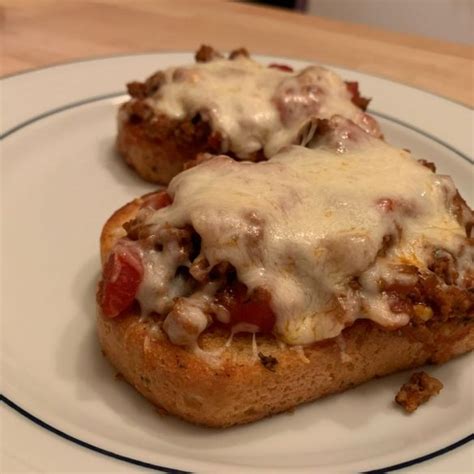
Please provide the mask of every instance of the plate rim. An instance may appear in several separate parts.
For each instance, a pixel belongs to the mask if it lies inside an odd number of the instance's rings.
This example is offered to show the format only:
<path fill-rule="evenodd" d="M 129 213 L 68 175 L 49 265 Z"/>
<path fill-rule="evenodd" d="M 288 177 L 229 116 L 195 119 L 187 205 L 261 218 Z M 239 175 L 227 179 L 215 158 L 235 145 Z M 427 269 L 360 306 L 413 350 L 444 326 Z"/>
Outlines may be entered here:
<path fill-rule="evenodd" d="M 186 473 L 191 471 L 186 471 L 150 463 L 109 451 L 70 435 L 40 419 L 15 403 L 4 394 L 0 392 L 0 399 L 9 407 L 39 426 L 63 438 L 83 447 L 113 458 L 142 467 L 173 473 Z M 118 97 L 122 95 L 127 95 L 125 91 L 97 95 L 61 105 L 30 117 L 18 123 L 0 135 L 2 141 L 16 132 L 38 121 L 67 110 L 100 101 Z M 445 454 L 466 444 L 474 439 L 474 432 L 445 447 L 415 458 L 383 468 L 379 468 L 365 472 L 375 473 L 393 471 L 415 465 Z M 368 110 L 373 114 L 398 124 L 430 139 L 454 153 L 465 161 L 473 165 L 474 161 L 452 145 L 425 131 L 409 123 L 384 113 L 373 110 Z M 163 51 L 143 53 L 107 55 L 102 57 L 89 58 L 64 62 L 24 71 L 0 78 L 2 80 L 46 69 L 79 63 L 101 60 L 105 60 L 118 57 L 130 57 L 142 55 L 184 53 L 189 53 L 189 51 Z M 463 107 L 472 110 L 463 104 L 425 90 L 387 79 L 383 77 L 370 74 L 366 74 L 394 83 L 422 91 L 430 95 Z M 281 59 L 285 56 L 267 56 Z M 300 60 L 297 58 L 286 58 L 290 60 Z"/>
<path fill-rule="evenodd" d="M 89 450 L 117 460 L 141 467 L 153 470 L 160 471 L 170 474 L 191 474 L 192 471 L 181 470 L 143 461 L 130 457 L 122 455 L 95 445 L 68 434 L 37 417 L 15 403 L 3 394 L 0 394 L 0 400 L 13 410 L 40 427 L 64 439 Z M 461 447 L 474 440 L 474 433 L 473 433 L 445 447 L 426 454 L 413 459 L 385 467 L 367 471 L 362 471 L 362 474 L 380 474 L 394 471 L 406 468 L 431 460 Z"/>

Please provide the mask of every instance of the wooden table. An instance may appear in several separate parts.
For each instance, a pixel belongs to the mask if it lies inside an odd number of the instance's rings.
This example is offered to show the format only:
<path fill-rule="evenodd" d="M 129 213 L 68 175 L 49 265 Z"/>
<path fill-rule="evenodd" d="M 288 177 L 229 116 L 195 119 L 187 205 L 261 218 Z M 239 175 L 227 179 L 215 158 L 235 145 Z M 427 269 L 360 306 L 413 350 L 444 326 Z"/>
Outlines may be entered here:
<path fill-rule="evenodd" d="M 203 42 L 224 50 L 244 45 L 252 52 L 297 57 L 345 67 L 385 77 L 434 92 L 470 106 L 474 105 L 474 47 L 393 32 L 275 9 L 218 0 L 99 0 L 93 1 L 1 0 L 1 41 L 3 45 L 1 71 L 3 75 L 79 58 L 130 52 L 182 50 L 194 50 Z"/>

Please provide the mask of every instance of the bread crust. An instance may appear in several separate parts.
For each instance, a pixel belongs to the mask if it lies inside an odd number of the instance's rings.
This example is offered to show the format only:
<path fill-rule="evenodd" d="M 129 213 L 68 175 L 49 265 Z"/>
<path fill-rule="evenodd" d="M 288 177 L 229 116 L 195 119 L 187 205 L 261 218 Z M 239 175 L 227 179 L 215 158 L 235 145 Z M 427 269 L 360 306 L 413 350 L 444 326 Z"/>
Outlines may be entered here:
<path fill-rule="evenodd" d="M 389 331 L 368 320 L 359 320 L 336 338 L 319 342 L 299 349 L 284 345 L 271 336 L 256 336 L 257 353 L 275 358 L 277 363 L 264 365 L 254 350 L 251 334 L 237 334 L 228 348 L 224 348 L 229 336 L 226 330 L 215 325 L 206 330 L 200 340 L 200 347 L 207 352 L 222 351 L 216 359 L 202 358 L 185 348 L 171 343 L 154 318 L 140 318 L 138 304 L 125 313 L 115 318 L 104 317 L 98 308 L 97 327 L 99 338 L 104 354 L 125 379 L 150 401 L 168 412 L 193 423 L 214 427 L 224 427 L 251 422 L 267 416 L 291 409 L 298 405 L 333 393 L 340 392 L 374 378 L 429 363 L 440 363 L 474 349 L 474 320 L 454 318 L 444 322 L 437 321 L 420 326 L 408 326 L 396 331 Z M 126 234 L 121 225 L 134 217 L 143 201 L 139 198 L 115 212 L 105 225 L 101 237 L 101 253 L 103 262 L 114 243 Z"/>
<path fill-rule="evenodd" d="M 163 115 L 155 116 L 151 120 L 147 115 L 147 111 L 143 111 L 143 104 L 133 99 L 122 105 L 123 113 L 119 113 L 116 148 L 127 164 L 136 171 L 139 176 L 149 182 L 166 185 L 170 182 L 172 178 L 195 162 L 199 155 L 208 153 L 218 154 L 220 150 L 220 135 L 212 132 L 208 123 L 202 121 L 196 124 L 191 119 L 175 120 Z M 264 159 L 263 151 L 259 150 L 248 156 L 248 161 L 259 161 Z M 137 112 L 145 116 L 139 117 L 134 121 L 126 117 Z M 233 156 L 232 152 L 228 152 L 227 156 Z"/>
<path fill-rule="evenodd" d="M 118 132 L 115 146 L 128 165 L 132 167 L 142 178 L 152 183 L 167 184 L 176 175 L 184 169 L 186 163 L 195 159 L 198 153 L 204 151 L 216 151 L 206 145 L 208 136 L 203 129 L 199 135 L 190 133 L 186 140 L 174 132 L 190 125 L 190 121 L 174 121 L 165 116 L 161 116 L 157 122 L 151 125 L 143 120 L 136 123 L 121 118 L 119 113 Z"/>

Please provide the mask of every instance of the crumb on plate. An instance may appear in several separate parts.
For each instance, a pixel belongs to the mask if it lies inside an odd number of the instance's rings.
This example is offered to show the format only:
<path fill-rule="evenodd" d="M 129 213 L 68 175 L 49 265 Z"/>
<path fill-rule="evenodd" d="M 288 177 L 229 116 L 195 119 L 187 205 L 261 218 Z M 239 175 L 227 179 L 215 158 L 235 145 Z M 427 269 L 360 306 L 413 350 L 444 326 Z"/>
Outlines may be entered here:
<path fill-rule="evenodd" d="M 437 395 L 443 387 L 443 384 L 437 379 L 429 375 L 423 371 L 412 374 L 408 382 L 402 385 L 395 398 L 396 403 L 403 407 L 407 412 L 412 413 L 422 404 L 428 401 L 433 395 Z"/>

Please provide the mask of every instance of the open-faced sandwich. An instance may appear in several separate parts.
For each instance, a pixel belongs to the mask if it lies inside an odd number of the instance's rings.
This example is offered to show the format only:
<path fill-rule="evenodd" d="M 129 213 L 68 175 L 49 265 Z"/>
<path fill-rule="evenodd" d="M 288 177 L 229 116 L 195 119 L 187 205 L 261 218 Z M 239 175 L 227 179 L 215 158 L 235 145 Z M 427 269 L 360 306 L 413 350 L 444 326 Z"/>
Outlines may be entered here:
<path fill-rule="evenodd" d="M 98 290 L 98 331 L 104 354 L 127 380 L 148 399 L 169 412 L 194 423 L 220 427 L 249 422 L 393 372 L 430 363 L 441 363 L 474 348 L 473 244 L 470 235 L 474 216 L 449 177 L 436 174 L 431 163 L 416 161 L 409 153 L 392 147 L 338 116 L 325 123 L 312 149 L 294 145 L 285 148 L 267 162 L 236 161 L 224 155 L 210 158 L 174 178 L 166 190 L 139 198 L 117 211 L 107 222 L 100 238 L 104 272 Z"/>
<path fill-rule="evenodd" d="M 208 46 L 203 46 L 196 54 L 196 64 L 169 68 L 155 73 L 144 82 L 133 82 L 127 85 L 131 99 L 122 105 L 119 109 L 117 147 L 127 163 L 133 167 L 140 176 L 152 182 L 166 184 L 201 152 L 224 153 L 239 160 L 260 161 L 271 157 L 288 144 L 305 144 L 309 136 L 317 132 L 317 119 L 328 119 L 335 115 L 340 115 L 354 122 L 370 135 L 381 136 L 378 124 L 365 110 L 369 101 L 360 96 L 357 82 L 345 82 L 336 74 L 322 67 L 311 66 L 295 72 L 287 66 L 275 64 L 268 67 L 252 60 L 245 49 L 234 50 L 227 59 Z"/>

